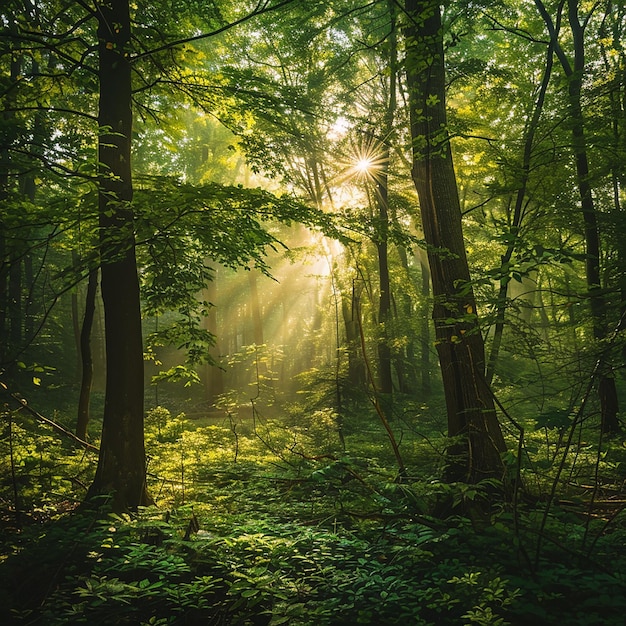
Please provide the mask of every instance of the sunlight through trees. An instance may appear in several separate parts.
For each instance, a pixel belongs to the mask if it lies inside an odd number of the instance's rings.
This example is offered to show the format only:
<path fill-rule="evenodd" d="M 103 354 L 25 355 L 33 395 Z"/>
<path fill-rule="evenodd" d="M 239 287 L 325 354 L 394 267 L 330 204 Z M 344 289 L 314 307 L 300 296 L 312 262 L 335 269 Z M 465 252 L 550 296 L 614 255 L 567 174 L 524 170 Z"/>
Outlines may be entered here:
<path fill-rule="evenodd" d="M 621 2 L 468 2 L 327 0 L 76 2 L 5 0 L 0 9 L 0 459 L 2 623 L 271 624 L 615 624 L 623 622 L 624 446 L 622 441 L 626 345 L 626 9 Z"/>

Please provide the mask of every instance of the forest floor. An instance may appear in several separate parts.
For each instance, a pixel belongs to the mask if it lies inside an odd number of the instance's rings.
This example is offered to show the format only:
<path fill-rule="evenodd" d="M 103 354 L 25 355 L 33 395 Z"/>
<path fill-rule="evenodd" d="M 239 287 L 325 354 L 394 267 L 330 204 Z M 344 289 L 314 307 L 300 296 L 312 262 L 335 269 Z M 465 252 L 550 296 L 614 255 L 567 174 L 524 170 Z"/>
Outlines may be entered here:
<path fill-rule="evenodd" d="M 491 499 L 492 485 L 445 484 L 439 479 L 442 441 L 410 433 L 410 424 L 398 425 L 409 476 L 399 482 L 389 446 L 374 423 L 347 424 L 346 452 L 339 447 L 332 411 L 321 411 L 277 420 L 255 415 L 192 419 L 157 408 L 148 415 L 146 434 L 150 488 L 157 504 L 129 516 L 106 513 L 106 501 L 98 511 L 77 506 L 94 469 L 95 454 L 70 447 L 44 425 L 12 423 L 12 464 L 1 488 L 0 620 L 1 624 L 130 624 L 301 625 L 512 624 L 623 625 L 626 612 L 626 499 L 621 463 L 626 451 L 618 440 L 598 458 L 596 449 L 580 440 L 566 458 L 559 456 L 556 433 L 539 432 L 525 443 L 529 460 L 522 468 L 526 495 L 504 501 Z M 446 516 L 432 514 L 443 498 L 453 505 Z"/>

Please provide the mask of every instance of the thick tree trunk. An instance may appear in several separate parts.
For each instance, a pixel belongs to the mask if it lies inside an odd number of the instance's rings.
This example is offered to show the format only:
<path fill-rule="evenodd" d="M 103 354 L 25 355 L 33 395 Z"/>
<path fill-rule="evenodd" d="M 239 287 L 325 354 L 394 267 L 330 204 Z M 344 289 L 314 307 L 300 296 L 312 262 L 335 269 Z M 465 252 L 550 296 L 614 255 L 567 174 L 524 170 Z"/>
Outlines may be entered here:
<path fill-rule="evenodd" d="M 407 0 L 405 6 L 409 23 L 406 29 L 407 53 L 407 71 L 413 152 L 413 178 L 419 198 L 424 234 L 427 243 L 434 299 L 433 318 L 447 408 L 448 434 L 452 439 L 448 452 L 449 458 L 448 479 L 474 482 L 489 477 L 503 478 L 502 453 L 506 448 L 490 392 L 484 377 L 485 360 L 483 340 L 477 322 L 475 301 L 471 286 L 462 230 L 460 205 L 447 128 L 445 104 L 445 81 L 442 27 L 438 2 Z"/>
<path fill-rule="evenodd" d="M 98 4 L 99 74 L 100 83 L 99 124 L 101 133 L 99 147 L 99 206 L 102 298 L 104 302 L 107 372 L 103 426 L 98 467 L 87 497 L 112 493 L 114 508 L 118 511 L 152 503 L 147 491 L 143 424 L 144 400 L 144 375 L 139 283 L 136 266 L 133 214 L 130 205 L 133 192 L 131 173 L 131 69 L 129 59 L 130 21 L 128 0 L 111 0 Z"/>

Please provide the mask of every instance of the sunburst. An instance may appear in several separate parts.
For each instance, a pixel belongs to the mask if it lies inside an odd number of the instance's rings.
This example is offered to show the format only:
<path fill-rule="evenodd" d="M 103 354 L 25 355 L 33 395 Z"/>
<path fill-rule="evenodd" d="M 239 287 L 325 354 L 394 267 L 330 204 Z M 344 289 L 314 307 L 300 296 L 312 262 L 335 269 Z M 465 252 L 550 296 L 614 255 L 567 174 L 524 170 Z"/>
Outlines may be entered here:
<path fill-rule="evenodd" d="M 358 145 L 353 147 L 352 151 L 348 155 L 346 161 L 346 167 L 343 173 L 342 180 L 355 179 L 359 181 L 372 182 L 380 181 L 383 173 L 386 169 L 388 158 L 385 153 L 383 145 L 377 140 L 372 138 L 363 141 Z"/>

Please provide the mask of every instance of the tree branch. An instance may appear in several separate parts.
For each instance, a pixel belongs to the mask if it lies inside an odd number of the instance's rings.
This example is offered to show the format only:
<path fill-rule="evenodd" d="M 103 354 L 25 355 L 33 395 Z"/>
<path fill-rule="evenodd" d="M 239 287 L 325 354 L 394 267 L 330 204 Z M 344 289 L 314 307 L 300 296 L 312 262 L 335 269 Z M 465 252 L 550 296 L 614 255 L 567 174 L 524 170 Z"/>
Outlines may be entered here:
<path fill-rule="evenodd" d="M 81 439 L 59 424 L 47 418 L 29 406 L 27 402 L 15 393 L 10 392 L 4 383 L 0 382 L 0 388 L 6 392 L 15 401 L 35 418 L 44 423 L 50 426 L 59 433 L 71 439 L 76 443 L 88 450 L 95 452 L 98 452 L 98 448 L 95 446 Z"/>
<path fill-rule="evenodd" d="M 148 57 L 163 51 L 167 50 L 189 43 L 216 36 L 252 19 L 258 16 L 277 10 L 294 2 L 294 0 L 283 0 L 275 5 L 267 6 L 267 2 L 260 2 L 252 12 L 244 16 L 213 31 L 174 41 L 167 43 L 146 52 L 136 55 L 132 59 L 133 62 L 140 59 Z"/>

